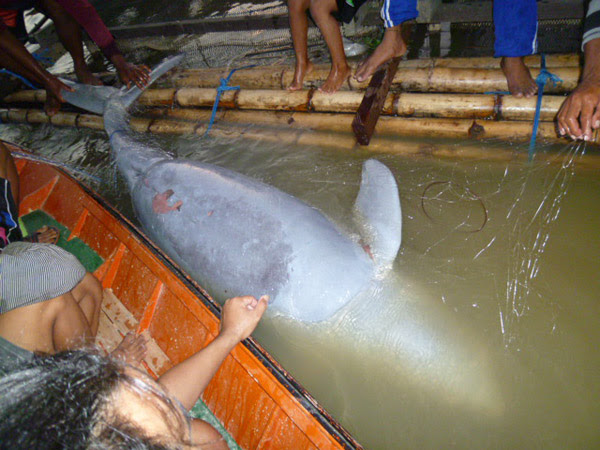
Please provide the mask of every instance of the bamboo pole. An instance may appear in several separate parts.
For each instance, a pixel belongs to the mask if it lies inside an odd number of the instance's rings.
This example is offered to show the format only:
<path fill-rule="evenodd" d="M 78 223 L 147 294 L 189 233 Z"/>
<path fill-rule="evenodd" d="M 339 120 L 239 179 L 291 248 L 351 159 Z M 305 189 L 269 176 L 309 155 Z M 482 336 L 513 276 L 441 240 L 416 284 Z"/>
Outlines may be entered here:
<path fill-rule="evenodd" d="M 500 58 L 492 57 L 445 57 L 443 58 L 432 58 L 404 60 L 400 64 L 399 68 L 422 68 L 445 67 L 468 68 L 495 69 L 499 67 L 500 63 Z M 572 53 L 570 54 L 550 54 L 545 56 L 545 61 L 547 69 L 553 69 L 559 67 L 580 67 L 582 64 L 582 57 L 578 54 Z M 530 55 L 524 57 L 524 62 L 527 67 L 532 68 L 539 68 L 541 64 L 541 55 Z"/>
<path fill-rule="evenodd" d="M 42 124 L 51 123 L 58 126 L 67 126 L 100 130 L 104 130 L 103 117 L 91 114 L 86 114 L 63 112 L 59 112 L 52 116 L 48 116 L 45 111 L 33 109 L 4 109 L 0 111 L 0 121 L 7 123 L 27 123 Z"/>
<path fill-rule="evenodd" d="M 511 96 L 478 94 L 392 93 L 385 99 L 382 114 L 409 117 L 483 118 L 510 120 L 534 120 L 536 106 L 536 98 L 518 98 Z M 326 94 L 316 91 L 297 91 L 293 92 L 269 90 L 242 90 L 224 92 L 219 103 L 219 109 L 250 109 L 263 110 L 331 112 L 354 113 L 359 106 L 363 96 L 360 92 L 348 91 Z M 140 104 L 148 106 L 158 106 L 162 105 L 186 107 L 212 107 L 216 98 L 216 90 L 201 88 L 182 88 L 176 91 L 169 89 L 167 94 L 161 90 L 150 90 L 145 92 L 140 99 Z M 562 96 L 544 95 L 539 119 L 547 121 L 553 120 L 564 100 Z M 171 101 L 165 99 L 172 95 Z"/>
<path fill-rule="evenodd" d="M 382 114 L 409 117 L 484 118 L 491 118 L 499 120 L 533 120 L 535 114 L 536 98 L 519 98 L 507 95 L 489 94 L 390 93 L 385 101 Z M 363 98 L 363 93 L 352 91 L 342 91 L 332 94 L 325 94 L 317 91 L 307 90 L 291 92 L 278 90 L 242 90 L 238 91 L 227 91 L 222 94 L 218 109 L 227 109 L 299 111 L 355 113 Z M 177 89 L 151 89 L 144 92 L 139 99 L 140 104 L 146 106 L 197 107 L 212 108 L 217 94 L 214 89 L 200 88 L 183 88 Z M 563 96 L 544 95 L 542 103 L 540 120 L 553 121 L 564 99 Z M 15 102 L 24 101 L 29 102 L 33 97 L 42 102 L 45 97 L 36 91 L 22 91 L 10 95 L 10 100 Z"/>
<path fill-rule="evenodd" d="M 510 149 L 490 148 L 477 143 L 462 142 L 455 145 L 413 142 L 393 136 L 375 135 L 368 148 L 357 146 L 353 134 L 329 131 L 312 131 L 263 127 L 259 129 L 255 127 L 228 125 L 217 123 L 211 128 L 210 135 L 228 138 L 239 137 L 280 143 L 333 148 L 346 151 L 350 150 L 370 152 L 389 153 L 408 156 L 439 157 L 457 159 L 482 159 L 494 161 L 526 161 L 528 152 Z M 129 122 L 133 130 L 140 132 L 163 133 L 193 133 L 204 135 L 207 129 L 207 123 L 184 123 L 171 120 L 160 120 L 149 118 L 135 117 Z M 0 120 L 7 122 L 25 122 L 42 119 L 42 115 L 26 110 L 0 110 Z M 65 124 L 75 123 L 79 127 L 97 128 L 102 122 L 102 117 L 61 112 L 57 114 L 79 117 L 60 121 Z M 593 150 L 578 158 L 577 166 L 594 169 L 600 168 L 600 154 Z M 551 163 L 563 164 L 562 156 L 551 153 L 539 153 L 535 155 L 536 161 L 547 161 Z"/>
<path fill-rule="evenodd" d="M 450 138 L 495 138 L 509 140 L 528 140 L 532 133 L 532 121 L 504 121 L 436 118 L 402 118 L 391 116 L 381 116 L 376 129 L 376 135 L 433 137 Z M 252 125 L 274 126 L 293 129 L 324 130 L 339 132 L 347 132 L 351 129 L 352 115 L 348 114 L 323 113 L 319 114 L 299 112 L 221 110 L 216 117 L 217 122 L 237 123 Z M 154 119 L 171 119 L 175 121 L 181 120 L 195 123 L 206 122 L 210 119 L 211 112 L 207 110 L 189 109 L 154 109 L 146 111 L 144 115 Z M 564 138 L 557 136 L 554 123 L 541 121 L 537 132 L 539 138 L 564 142 Z"/>
<path fill-rule="evenodd" d="M 516 141 L 529 140 L 532 130 L 532 123 L 528 121 L 505 121 L 458 119 L 420 118 L 402 118 L 387 116 L 380 119 L 375 133 L 380 136 L 410 136 L 448 138 L 495 138 Z M 228 110 L 219 112 L 216 121 L 234 124 L 273 126 L 289 129 L 296 129 L 342 132 L 350 132 L 353 115 L 347 114 L 318 114 L 299 112 L 243 111 Z M 155 109 L 146 111 L 146 118 L 131 118 L 130 125 L 136 131 L 144 132 L 149 131 L 142 125 L 147 120 L 151 121 L 154 132 L 162 134 L 190 134 L 203 123 L 210 121 L 211 111 L 183 109 Z M 84 114 L 60 112 L 50 118 L 44 111 L 31 109 L 11 109 L 0 112 L 0 120 L 7 122 L 32 123 L 50 123 L 60 126 L 69 126 L 103 130 L 103 121 L 100 116 Z M 564 142 L 564 138 L 557 136 L 554 122 L 540 122 L 538 129 L 538 138 Z"/>
<path fill-rule="evenodd" d="M 390 89 L 405 91 L 428 92 L 482 93 L 490 91 L 504 91 L 508 89 L 504 73 L 499 69 L 454 67 L 434 66 L 422 66 L 415 64 L 415 67 L 399 67 Z M 269 66 L 238 71 L 233 74 L 229 84 L 233 86 L 239 86 L 244 89 L 278 89 L 285 90 L 291 83 L 294 71 L 293 67 Z M 220 85 L 220 79 L 228 75 L 229 69 L 208 69 L 174 78 L 175 87 L 184 87 L 215 88 Z M 563 93 L 572 91 L 576 87 L 580 74 L 580 67 L 557 67 L 550 70 L 564 81 L 555 86 L 547 85 L 545 92 L 554 93 Z M 310 88 L 318 87 L 327 78 L 330 68 L 326 66 L 317 66 L 305 79 L 305 87 Z M 341 89 L 365 90 L 369 81 L 360 83 L 350 77 Z M 532 68 L 531 73 L 534 78 L 539 74 L 539 68 Z"/>
<path fill-rule="evenodd" d="M 497 69 L 500 65 L 500 58 L 492 57 L 441 57 L 439 58 L 423 58 L 400 61 L 398 69 L 417 68 L 432 68 L 439 67 Z M 578 54 L 572 53 L 570 54 L 551 54 L 545 56 L 547 68 L 568 67 L 581 67 L 583 58 Z M 226 77 L 234 67 L 222 67 L 218 68 L 193 68 L 181 70 L 175 74 L 174 79 L 181 79 L 189 77 L 210 76 Z M 249 69 L 244 69 L 244 73 L 250 74 L 254 73 L 276 78 L 284 71 L 295 70 L 291 65 L 273 65 L 271 66 L 260 66 Z M 525 64 L 530 68 L 539 68 L 541 63 L 541 55 L 531 55 L 523 57 Z M 330 71 L 330 64 L 319 64 L 314 66 L 315 71 Z M 349 61 L 350 68 L 354 71 L 359 66 L 357 62 Z"/>

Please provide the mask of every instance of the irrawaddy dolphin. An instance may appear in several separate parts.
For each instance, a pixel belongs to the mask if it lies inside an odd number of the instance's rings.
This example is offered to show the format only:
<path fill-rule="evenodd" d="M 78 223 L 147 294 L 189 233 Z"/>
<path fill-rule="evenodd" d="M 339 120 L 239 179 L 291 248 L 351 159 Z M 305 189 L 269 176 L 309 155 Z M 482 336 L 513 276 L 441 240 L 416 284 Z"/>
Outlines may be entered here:
<path fill-rule="evenodd" d="M 127 108 L 141 93 L 140 89 L 119 90 L 111 87 L 85 86 L 73 83 L 74 92 L 64 92 L 67 101 L 84 109 L 102 114 L 118 168 L 128 183 L 135 211 L 147 234 L 192 277 L 209 288 L 212 293 L 224 297 L 246 294 L 271 296 L 270 311 L 299 320 L 311 322 L 326 320 L 366 288 L 382 269 L 392 265 L 401 244 L 401 209 L 396 181 L 388 168 L 375 160 L 365 162 L 355 208 L 362 230 L 362 239 L 353 239 L 344 234 L 318 210 L 273 187 L 221 167 L 183 159 L 174 159 L 161 150 L 138 142 L 130 131 L 127 122 Z M 167 59 L 152 71 L 151 80 L 155 80 L 178 63 L 182 56 Z"/>

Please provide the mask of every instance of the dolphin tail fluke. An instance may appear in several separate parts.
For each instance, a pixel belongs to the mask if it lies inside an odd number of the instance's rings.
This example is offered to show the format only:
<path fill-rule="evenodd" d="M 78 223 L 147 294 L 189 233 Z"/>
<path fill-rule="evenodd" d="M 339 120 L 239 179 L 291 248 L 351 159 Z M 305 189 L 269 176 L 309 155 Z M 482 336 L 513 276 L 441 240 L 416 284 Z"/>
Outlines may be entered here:
<path fill-rule="evenodd" d="M 66 84 L 73 88 L 74 92 L 69 92 L 65 90 L 62 91 L 62 95 L 66 102 L 90 112 L 103 115 L 108 98 L 119 92 L 119 90 L 113 87 L 107 86 L 94 86 L 77 83 L 69 80 L 60 79 Z"/>
<path fill-rule="evenodd" d="M 391 264 L 395 259 L 401 243 L 402 218 L 400 201 L 396 181 L 390 170 L 384 164 L 372 159 L 366 161 L 363 166 L 361 185 L 355 204 L 355 211 L 359 217 L 359 223 L 362 229 L 363 243 L 369 246 L 370 252 L 378 266 L 386 266 Z"/>
<path fill-rule="evenodd" d="M 144 91 L 135 86 L 129 89 L 124 91 L 108 86 L 91 86 L 73 82 L 69 80 L 60 79 L 66 84 L 73 88 L 74 92 L 63 91 L 62 94 L 66 101 L 78 107 L 97 114 L 103 114 L 107 106 L 109 99 L 118 96 L 122 107 L 126 108 L 132 104 L 141 94 Z M 150 76 L 150 80 L 148 86 L 169 70 L 178 65 L 185 55 L 181 54 L 172 57 L 168 57 L 152 70 Z"/>
<path fill-rule="evenodd" d="M 182 54 L 178 55 L 172 56 L 165 59 L 151 71 L 150 76 L 149 86 L 167 72 L 178 65 L 186 55 Z M 134 86 L 122 94 L 121 103 L 126 108 L 132 104 L 141 94 L 144 90 Z"/>

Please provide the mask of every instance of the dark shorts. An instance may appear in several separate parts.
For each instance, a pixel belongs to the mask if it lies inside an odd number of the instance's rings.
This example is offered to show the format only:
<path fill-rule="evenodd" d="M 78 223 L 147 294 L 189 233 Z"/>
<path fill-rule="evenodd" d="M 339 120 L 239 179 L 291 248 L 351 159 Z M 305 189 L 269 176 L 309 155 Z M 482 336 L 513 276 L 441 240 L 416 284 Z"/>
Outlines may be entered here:
<path fill-rule="evenodd" d="M 18 212 L 14 201 L 10 182 L 6 179 L 0 177 L 0 251 L 9 243 L 22 240 L 22 235 L 18 223 Z"/>
<path fill-rule="evenodd" d="M 333 15 L 336 19 L 341 22 L 348 23 L 353 19 L 358 10 L 367 0 L 337 0 L 338 11 L 333 13 Z"/>
<path fill-rule="evenodd" d="M 6 375 L 18 369 L 20 365 L 32 359 L 34 355 L 33 353 L 15 345 L 1 337 L 0 338 L 0 376 Z"/>

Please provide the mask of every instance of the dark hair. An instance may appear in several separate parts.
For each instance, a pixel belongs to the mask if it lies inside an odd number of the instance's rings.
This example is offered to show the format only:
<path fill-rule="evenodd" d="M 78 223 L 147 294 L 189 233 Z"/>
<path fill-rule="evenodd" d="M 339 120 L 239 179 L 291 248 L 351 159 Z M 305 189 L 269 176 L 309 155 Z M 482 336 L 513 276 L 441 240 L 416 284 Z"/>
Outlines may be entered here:
<path fill-rule="evenodd" d="M 52 449 L 97 450 L 112 449 L 167 450 L 178 449 L 180 444 L 166 444 L 155 437 L 149 438 L 145 431 L 120 416 L 112 404 L 114 394 L 119 387 L 123 386 L 139 394 L 149 395 L 160 400 L 158 410 L 165 415 L 178 409 L 168 396 L 156 386 L 128 373 L 124 364 L 94 352 L 78 350 L 64 352 L 53 355 L 36 356 L 33 360 L 23 363 L 15 370 L 0 378 L 0 449 Z M 176 426 L 187 427 L 181 419 Z M 176 415 L 170 417 L 181 417 L 181 413 Z"/>

